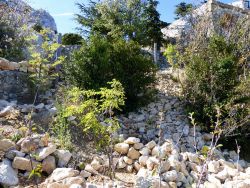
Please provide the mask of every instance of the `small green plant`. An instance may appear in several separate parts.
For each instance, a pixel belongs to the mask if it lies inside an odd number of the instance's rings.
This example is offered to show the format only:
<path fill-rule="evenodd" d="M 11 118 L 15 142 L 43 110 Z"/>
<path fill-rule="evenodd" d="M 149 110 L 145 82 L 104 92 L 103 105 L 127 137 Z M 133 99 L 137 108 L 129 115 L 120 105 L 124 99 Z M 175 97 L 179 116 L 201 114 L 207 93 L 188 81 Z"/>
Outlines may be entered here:
<path fill-rule="evenodd" d="M 176 46 L 172 44 L 169 44 L 166 49 L 163 55 L 165 56 L 170 64 L 171 65 L 174 67 L 176 65 L 177 61 L 177 53 Z"/>
<path fill-rule="evenodd" d="M 42 170 L 42 165 L 40 164 L 38 164 L 30 173 L 28 178 L 31 179 L 31 178 L 35 178 L 36 177 L 41 178 Z"/>
<path fill-rule="evenodd" d="M 19 141 L 22 137 L 22 135 L 17 133 L 13 135 L 12 134 L 11 139 L 14 143 L 15 142 Z"/>
<path fill-rule="evenodd" d="M 64 105 L 65 110 L 64 113 L 64 117 L 68 117 L 72 116 L 76 117 L 79 126 L 81 126 L 84 134 L 93 134 L 95 143 L 98 149 L 102 150 L 108 155 L 109 159 L 109 174 L 112 179 L 114 176 L 114 168 L 112 164 L 113 159 L 112 155 L 113 151 L 113 134 L 118 130 L 119 126 L 118 120 L 114 116 L 116 110 L 121 110 L 120 107 L 124 105 L 124 90 L 121 83 L 116 80 L 112 80 L 112 82 L 108 82 L 111 88 L 102 88 L 98 91 L 92 90 L 87 90 L 85 91 L 78 88 L 74 88 L 68 92 L 68 96 L 65 104 Z"/>
<path fill-rule="evenodd" d="M 37 188 L 38 188 L 38 179 L 42 177 L 42 164 L 37 164 L 35 168 L 33 167 L 32 160 L 30 160 L 32 168 L 32 170 L 29 175 L 28 178 L 29 179 L 35 179 L 36 185 Z"/>
<path fill-rule="evenodd" d="M 70 131 L 68 125 L 69 125 L 67 119 L 64 115 L 66 111 L 64 107 L 58 103 L 57 108 L 58 112 L 56 117 L 55 118 L 54 122 L 55 122 L 52 126 L 52 132 L 53 134 L 56 138 L 60 147 L 65 149 L 72 150 L 72 146 L 71 137 Z"/>

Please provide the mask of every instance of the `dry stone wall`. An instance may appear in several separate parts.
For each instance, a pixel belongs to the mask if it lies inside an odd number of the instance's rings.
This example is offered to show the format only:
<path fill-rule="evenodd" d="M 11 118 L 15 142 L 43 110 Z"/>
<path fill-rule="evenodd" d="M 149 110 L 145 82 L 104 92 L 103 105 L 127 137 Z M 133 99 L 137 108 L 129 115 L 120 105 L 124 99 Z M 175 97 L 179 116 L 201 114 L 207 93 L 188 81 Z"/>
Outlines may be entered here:
<path fill-rule="evenodd" d="M 0 58 L 0 99 L 2 99 L 10 101 L 17 101 L 21 103 L 31 103 L 33 98 L 32 91 L 28 77 L 29 77 L 29 73 L 30 69 L 28 66 L 27 62 L 19 62 L 21 63 L 11 62 L 2 58 Z"/>
<path fill-rule="evenodd" d="M 5 71 L 0 71 L 0 99 L 9 100 L 7 101 L 17 100 L 18 102 L 25 103 L 31 103 L 32 101 L 32 93 L 29 84 L 28 78 L 28 74 L 23 72 L 16 71 L 12 71 L 4 70 Z"/>

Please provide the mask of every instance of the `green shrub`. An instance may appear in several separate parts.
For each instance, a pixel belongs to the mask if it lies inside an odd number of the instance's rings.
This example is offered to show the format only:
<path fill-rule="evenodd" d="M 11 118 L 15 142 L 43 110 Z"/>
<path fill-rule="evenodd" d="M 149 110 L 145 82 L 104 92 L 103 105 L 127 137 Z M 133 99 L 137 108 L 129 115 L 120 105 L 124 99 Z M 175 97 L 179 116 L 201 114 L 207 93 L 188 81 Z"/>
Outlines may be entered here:
<path fill-rule="evenodd" d="M 12 28 L 5 23 L 0 21 L 0 57 L 2 57 L 12 61 L 20 61 L 24 59 L 23 48 L 25 45 L 25 41 L 23 37 L 18 35 L 18 33 Z"/>
<path fill-rule="evenodd" d="M 167 59 L 169 63 L 173 66 L 176 64 L 177 60 L 176 58 L 177 54 L 176 46 L 171 44 L 169 44 L 164 52 L 164 54 L 163 54 Z"/>
<path fill-rule="evenodd" d="M 63 35 L 62 38 L 62 44 L 65 45 L 80 45 L 82 43 L 83 37 L 82 39 L 81 35 L 73 33 L 67 33 Z"/>
<path fill-rule="evenodd" d="M 39 33 L 43 30 L 43 28 L 40 24 L 36 24 L 32 27 L 33 29 L 33 30 Z"/>
<path fill-rule="evenodd" d="M 106 86 L 108 81 L 115 79 L 119 80 L 122 84 L 125 90 L 126 100 L 126 108 L 130 110 L 140 105 L 143 101 L 142 99 L 146 99 L 148 88 L 155 80 L 155 67 L 150 56 L 148 56 L 142 52 L 140 46 L 136 43 L 132 41 L 127 41 L 120 39 L 114 41 L 110 41 L 103 37 L 98 36 L 94 36 L 90 38 L 89 42 L 85 42 L 80 50 L 73 55 L 64 65 L 64 69 L 67 77 L 73 84 L 81 88 L 88 89 L 96 89 Z"/>
<path fill-rule="evenodd" d="M 239 78 L 242 71 L 242 67 L 239 62 L 239 58 L 237 56 L 235 45 L 228 42 L 222 37 L 218 36 L 214 36 L 209 39 L 209 41 L 207 49 L 199 51 L 187 53 L 185 57 L 186 63 L 185 71 L 187 78 L 184 88 L 185 97 L 188 102 L 189 111 L 194 111 L 196 115 L 196 119 L 205 125 L 211 125 L 211 121 L 216 120 L 216 112 L 215 107 L 219 106 L 222 110 L 223 125 L 224 133 L 231 133 L 236 130 L 242 120 L 244 120 L 247 114 L 246 101 L 241 101 L 243 95 L 239 94 L 239 88 L 244 83 Z M 249 99 L 249 94 L 245 93 L 245 97 Z M 247 89 L 243 85 L 243 90 Z M 212 127 L 207 127 L 205 128 L 209 129 Z"/>

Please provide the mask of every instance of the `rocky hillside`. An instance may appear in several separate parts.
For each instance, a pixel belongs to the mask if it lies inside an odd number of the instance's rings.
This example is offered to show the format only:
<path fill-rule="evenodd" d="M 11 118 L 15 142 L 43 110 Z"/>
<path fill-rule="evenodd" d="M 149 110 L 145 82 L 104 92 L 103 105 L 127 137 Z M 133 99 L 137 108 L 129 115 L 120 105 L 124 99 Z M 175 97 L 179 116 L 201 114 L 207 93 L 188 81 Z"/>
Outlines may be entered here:
<path fill-rule="evenodd" d="M 55 116 L 57 111 L 53 98 L 53 92 L 48 92 L 41 98 L 43 102 L 34 106 L 29 104 L 19 104 L 15 101 L 0 100 L 0 128 L 1 132 L 0 145 L 1 160 L 0 165 L 0 184 L 7 187 L 35 187 L 34 177 L 29 177 L 30 172 L 37 172 L 41 175 L 36 180 L 38 187 L 56 188 L 61 187 L 69 188 L 94 187 L 132 187 L 145 188 L 152 187 L 173 188 L 178 187 L 182 188 L 195 187 L 200 183 L 200 187 L 213 188 L 246 188 L 250 187 L 250 164 L 239 157 L 237 152 L 214 148 L 212 144 L 215 138 L 212 134 L 202 133 L 199 127 L 194 127 L 189 124 L 188 118 L 184 112 L 184 105 L 180 98 L 180 86 L 172 80 L 173 71 L 169 68 L 158 72 L 158 83 L 156 87 L 158 90 L 157 99 L 146 107 L 134 112 L 118 117 L 122 127 L 117 134 L 119 142 L 114 145 L 113 159 L 112 164 L 115 169 L 115 180 L 111 181 L 107 176 L 107 170 L 109 166 L 109 161 L 107 156 L 92 149 L 92 155 L 80 145 L 73 146 L 73 152 L 61 148 L 56 139 L 45 133 L 35 133 L 27 136 L 27 125 L 25 125 L 28 113 L 32 111 L 32 116 L 44 121 L 47 126 L 49 117 Z M 203 150 L 204 146 L 213 150 L 212 155 L 208 156 Z M 46 131 L 49 127 L 43 127 Z"/>

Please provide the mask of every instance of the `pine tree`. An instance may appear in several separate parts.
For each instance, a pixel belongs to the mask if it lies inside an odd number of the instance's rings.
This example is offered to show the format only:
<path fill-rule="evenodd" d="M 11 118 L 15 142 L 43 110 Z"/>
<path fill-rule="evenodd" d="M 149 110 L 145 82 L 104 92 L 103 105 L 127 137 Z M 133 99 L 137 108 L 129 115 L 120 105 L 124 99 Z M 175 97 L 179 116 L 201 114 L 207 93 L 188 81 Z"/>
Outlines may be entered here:
<path fill-rule="evenodd" d="M 191 12 L 193 8 L 194 8 L 192 4 L 188 4 L 184 2 L 179 3 L 181 4 L 176 5 L 176 8 L 175 13 L 177 17 L 174 19 L 179 19 L 186 16 L 187 14 Z"/>

